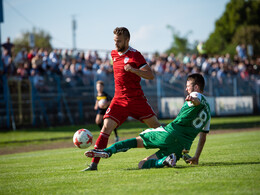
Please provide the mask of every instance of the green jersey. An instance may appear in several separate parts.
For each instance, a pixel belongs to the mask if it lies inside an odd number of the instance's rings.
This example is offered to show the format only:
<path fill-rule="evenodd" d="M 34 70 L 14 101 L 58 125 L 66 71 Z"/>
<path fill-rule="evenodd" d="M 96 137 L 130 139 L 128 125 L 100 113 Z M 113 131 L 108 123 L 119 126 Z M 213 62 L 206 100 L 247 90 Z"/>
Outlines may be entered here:
<path fill-rule="evenodd" d="M 177 137 L 177 138 L 181 144 L 182 144 L 185 149 L 189 150 L 193 141 L 196 137 L 201 131 L 208 133 L 209 132 L 211 115 L 210 117 L 210 108 L 205 96 L 200 93 L 196 92 L 192 92 L 190 95 L 193 97 L 197 97 L 200 101 L 200 103 L 198 106 L 194 106 L 191 101 L 186 101 L 184 104 L 175 120 L 168 124 L 165 128 L 165 130 Z"/>

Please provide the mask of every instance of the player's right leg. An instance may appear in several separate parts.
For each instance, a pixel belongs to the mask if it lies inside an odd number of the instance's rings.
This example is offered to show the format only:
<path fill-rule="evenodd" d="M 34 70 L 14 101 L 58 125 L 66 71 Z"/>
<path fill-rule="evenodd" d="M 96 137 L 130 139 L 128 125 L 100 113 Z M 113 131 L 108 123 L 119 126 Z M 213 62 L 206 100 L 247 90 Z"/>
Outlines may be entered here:
<path fill-rule="evenodd" d="M 95 157 L 108 158 L 112 156 L 112 154 L 114 154 L 120 152 L 125 152 L 130 149 L 133 148 L 143 148 L 143 141 L 141 137 L 136 137 L 138 138 L 133 138 L 121 141 L 120 141 L 105 149 L 99 150 L 101 149 L 96 149 L 90 150 L 84 153 L 88 157 Z"/>
<path fill-rule="evenodd" d="M 94 148 L 97 149 L 103 149 L 107 147 L 109 137 L 112 131 L 117 127 L 117 123 L 113 120 L 111 118 L 107 118 L 104 120 L 104 124 L 102 128 L 99 136 L 97 140 L 96 141 Z M 100 157 L 96 157 L 92 158 L 92 161 L 88 168 L 82 171 L 86 171 L 97 170 L 97 166 L 100 160 Z"/>

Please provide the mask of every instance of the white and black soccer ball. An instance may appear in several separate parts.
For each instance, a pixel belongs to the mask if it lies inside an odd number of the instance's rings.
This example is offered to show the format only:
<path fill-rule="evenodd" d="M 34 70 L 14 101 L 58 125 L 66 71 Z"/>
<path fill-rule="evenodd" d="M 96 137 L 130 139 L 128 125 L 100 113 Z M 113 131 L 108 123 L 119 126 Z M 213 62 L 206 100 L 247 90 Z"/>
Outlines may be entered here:
<path fill-rule="evenodd" d="M 91 145 L 93 140 L 93 136 L 91 132 L 89 130 L 85 129 L 80 129 L 76 131 L 73 137 L 73 142 L 75 146 L 82 149 L 87 148 Z"/>

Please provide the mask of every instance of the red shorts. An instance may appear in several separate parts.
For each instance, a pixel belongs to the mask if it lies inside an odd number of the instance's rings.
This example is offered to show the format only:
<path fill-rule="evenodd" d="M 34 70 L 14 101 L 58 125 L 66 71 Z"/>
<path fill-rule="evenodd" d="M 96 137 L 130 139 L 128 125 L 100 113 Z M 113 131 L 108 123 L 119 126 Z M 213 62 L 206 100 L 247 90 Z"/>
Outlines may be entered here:
<path fill-rule="evenodd" d="M 143 122 L 143 119 L 146 119 L 151 117 L 155 115 L 155 114 L 152 108 L 147 101 L 147 100 L 143 95 L 142 97 L 134 98 L 113 98 L 113 99 L 105 114 L 103 118 L 110 118 L 117 122 L 118 126 L 119 126 L 130 116 L 142 122 Z"/>

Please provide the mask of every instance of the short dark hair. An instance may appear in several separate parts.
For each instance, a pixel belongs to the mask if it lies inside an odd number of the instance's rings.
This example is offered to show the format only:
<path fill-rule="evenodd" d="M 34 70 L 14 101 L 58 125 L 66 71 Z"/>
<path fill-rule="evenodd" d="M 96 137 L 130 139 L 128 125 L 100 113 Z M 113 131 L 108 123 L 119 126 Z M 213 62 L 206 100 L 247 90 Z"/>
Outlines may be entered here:
<path fill-rule="evenodd" d="M 98 80 L 96 83 L 96 84 L 100 84 L 100 85 L 104 86 L 104 82 L 102 80 Z"/>
<path fill-rule="evenodd" d="M 114 29 L 113 33 L 118 36 L 121 35 L 122 35 L 126 38 L 130 39 L 130 34 L 128 29 L 124 27 L 118 27 Z"/>
<path fill-rule="evenodd" d="M 205 83 L 204 77 L 200 74 L 198 73 L 194 73 L 189 75 L 188 74 L 187 81 L 192 81 L 193 83 L 193 85 L 198 85 L 200 89 L 202 92 L 204 91 Z"/>

